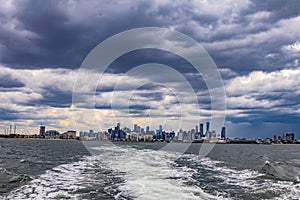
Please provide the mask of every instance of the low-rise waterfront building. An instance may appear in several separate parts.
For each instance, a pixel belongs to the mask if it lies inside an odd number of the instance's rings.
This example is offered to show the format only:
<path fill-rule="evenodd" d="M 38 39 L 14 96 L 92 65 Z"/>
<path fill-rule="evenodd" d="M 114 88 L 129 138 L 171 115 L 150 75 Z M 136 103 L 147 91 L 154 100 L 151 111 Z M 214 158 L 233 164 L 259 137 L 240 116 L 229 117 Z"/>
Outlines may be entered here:
<path fill-rule="evenodd" d="M 62 139 L 76 139 L 76 131 L 72 130 L 70 130 L 68 131 L 63 133 L 62 135 Z"/>
<path fill-rule="evenodd" d="M 45 133 L 45 138 L 48 139 L 59 139 L 61 136 L 59 132 L 55 130 L 47 130 Z"/>

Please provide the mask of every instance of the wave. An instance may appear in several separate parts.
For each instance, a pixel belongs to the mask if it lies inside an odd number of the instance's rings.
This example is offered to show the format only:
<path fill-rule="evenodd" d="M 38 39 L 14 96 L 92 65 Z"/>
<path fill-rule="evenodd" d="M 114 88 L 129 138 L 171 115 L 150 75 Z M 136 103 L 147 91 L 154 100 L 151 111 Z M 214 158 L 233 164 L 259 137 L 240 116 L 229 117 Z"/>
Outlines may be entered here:
<path fill-rule="evenodd" d="M 30 176 L 23 174 L 15 176 L 14 176 L 11 178 L 10 178 L 8 182 L 11 183 L 25 183 L 31 180 L 32 180 L 32 176 L 31 178 Z"/>
<path fill-rule="evenodd" d="M 297 199 L 300 195 L 299 184 L 292 181 L 272 179 L 266 178 L 266 172 L 251 169 L 239 170 L 227 167 L 225 162 L 210 159 L 191 154 L 182 155 L 178 153 L 159 150 L 143 149 L 139 149 L 128 147 L 119 147 L 114 145 L 102 144 L 103 145 L 91 148 L 94 154 L 83 158 L 79 161 L 68 164 L 59 165 L 41 175 L 37 178 L 29 182 L 25 185 L 11 192 L 3 199 L 65 199 L 67 198 L 76 199 L 169 199 L 265 199 L 270 198 L 277 199 Z"/>
<path fill-rule="evenodd" d="M 201 173 L 201 168 L 205 169 L 204 173 L 209 173 L 210 177 L 206 176 L 205 178 L 210 178 L 211 180 L 215 180 L 219 181 L 215 185 L 219 186 L 213 188 L 219 191 L 215 193 L 220 193 L 224 196 L 229 198 L 238 199 L 251 199 L 255 198 L 262 199 L 276 198 L 281 199 L 298 199 L 300 195 L 300 183 L 294 180 L 298 178 L 294 176 L 285 171 L 285 178 L 278 179 L 271 178 L 265 175 L 274 169 L 268 169 L 274 167 L 272 163 L 265 162 L 263 169 L 269 168 L 265 171 L 249 169 L 240 170 L 233 169 L 226 167 L 226 163 L 220 161 L 212 160 L 208 158 L 199 158 L 198 156 L 186 155 L 186 162 L 190 162 L 189 165 L 197 169 L 197 174 Z M 287 179 L 287 174 L 288 174 L 295 179 Z M 200 179 L 196 177 L 195 183 Z M 277 166 L 276 169 L 280 169 Z"/>
<path fill-rule="evenodd" d="M 1 178 L 7 180 L 6 182 L 10 184 L 13 183 L 25 183 L 33 179 L 31 176 L 24 174 L 19 174 L 12 172 L 9 170 L 5 168 L 0 168 L 0 177 L 3 177 Z"/>
<path fill-rule="evenodd" d="M 69 198 L 73 199 L 82 198 L 84 199 L 88 197 L 94 196 L 98 199 L 110 197 L 118 193 L 118 191 L 114 191 L 114 188 L 109 187 L 108 185 L 118 184 L 119 179 L 113 176 L 112 172 L 108 170 L 102 168 L 99 164 L 98 160 L 92 157 L 86 157 L 82 160 L 74 163 L 60 165 L 50 170 L 48 170 L 37 178 L 24 185 L 8 194 L 4 199 L 65 199 Z"/>

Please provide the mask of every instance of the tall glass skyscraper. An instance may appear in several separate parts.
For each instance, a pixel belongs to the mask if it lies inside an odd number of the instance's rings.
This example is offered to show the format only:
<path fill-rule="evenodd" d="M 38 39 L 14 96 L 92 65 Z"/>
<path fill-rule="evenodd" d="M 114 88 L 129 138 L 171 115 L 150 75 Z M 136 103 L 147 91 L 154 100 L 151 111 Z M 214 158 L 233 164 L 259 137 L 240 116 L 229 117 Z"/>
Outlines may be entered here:
<path fill-rule="evenodd" d="M 226 128 L 224 127 L 222 127 L 221 132 L 221 138 L 224 139 L 226 138 Z"/>
<path fill-rule="evenodd" d="M 157 135 L 157 139 L 162 139 L 163 138 L 162 131 L 162 125 L 159 125 L 159 129 Z"/>
<path fill-rule="evenodd" d="M 200 138 L 204 137 L 203 124 L 201 122 L 200 127 L 200 128 L 199 135 L 200 133 Z"/>
<path fill-rule="evenodd" d="M 206 133 L 207 135 L 210 130 L 210 122 L 206 122 Z"/>

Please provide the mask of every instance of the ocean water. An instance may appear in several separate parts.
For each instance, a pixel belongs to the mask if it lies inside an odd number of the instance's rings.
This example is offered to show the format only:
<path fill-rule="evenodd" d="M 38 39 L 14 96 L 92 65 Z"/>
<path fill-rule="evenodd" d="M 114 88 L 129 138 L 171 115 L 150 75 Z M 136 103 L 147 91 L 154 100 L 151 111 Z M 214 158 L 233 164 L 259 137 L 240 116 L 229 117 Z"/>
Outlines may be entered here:
<path fill-rule="evenodd" d="M 175 151 L 162 150 L 166 143 L 132 143 L 120 142 L 116 143 L 96 141 L 81 142 L 77 141 L 49 140 L 32 140 L 0 139 L 0 199 L 146 199 L 264 199 L 300 199 L 300 145 L 259 145 L 217 144 L 206 157 L 199 156 L 199 148 L 203 144 L 192 144 L 184 155 Z M 181 143 L 172 143 L 171 145 L 177 146 Z"/>

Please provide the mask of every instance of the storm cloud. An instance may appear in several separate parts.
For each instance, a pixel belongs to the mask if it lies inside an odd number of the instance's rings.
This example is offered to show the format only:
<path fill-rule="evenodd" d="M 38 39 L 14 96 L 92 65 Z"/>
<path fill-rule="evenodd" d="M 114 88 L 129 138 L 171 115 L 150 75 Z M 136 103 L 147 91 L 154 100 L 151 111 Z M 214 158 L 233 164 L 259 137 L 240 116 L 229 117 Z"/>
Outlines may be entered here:
<path fill-rule="evenodd" d="M 76 110 L 72 104 L 72 95 L 75 81 L 82 83 L 82 100 L 79 107 L 89 110 L 92 106 L 102 118 L 101 127 L 113 126 L 109 120 L 112 108 L 118 109 L 115 114 L 123 120 L 128 109 L 133 118 L 147 118 L 149 109 L 153 118 L 165 115 L 178 116 L 180 103 L 184 103 L 190 113 L 183 113 L 184 116 L 194 115 L 184 128 L 190 128 L 199 122 L 208 120 L 211 112 L 211 101 L 205 81 L 186 60 L 170 52 L 154 49 L 146 49 L 134 51 L 121 56 L 111 64 L 104 75 L 105 81 L 93 88 L 99 77 L 89 72 L 86 77 L 78 77 L 77 73 L 83 61 L 94 47 L 111 36 L 130 29 L 144 27 L 162 27 L 181 32 L 189 36 L 203 46 L 216 64 L 222 76 L 227 94 L 227 119 L 225 124 L 228 128 L 230 136 L 247 134 L 257 136 L 273 134 L 278 131 L 299 131 L 300 103 L 299 79 L 300 39 L 300 2 L 296 0 L 286 1 L 281 0 L 267 1 L 250 0 L 208 1 L 182 1 L 178 0 L 154 1 L 67 1 L 63 0 L 29 1 L 4 1 L 0 6 L 0 114 L 1 118 L 0 127 L 4 128 L 13 122 L 22 126 L 37 126 L 42 121 L 58 128 L 73 128 L 71 123 L 66 123 L 71 115 L 71 109 Z M 143 74 L 132 76 L 125 75 L 129 70 L 147 63 L 161 63 L 172 67 L 185 77 L 196 93 L 198 106 L 194 104 L 182 83 L 174 81 L 166 75 L 143 77 Z M 131 103 L 126 102 L 122 97 L 130 92 L 131 84 L 144 85 L 132 93 Z M 168 84 L 173 86 L 176 93 L 155 83 L 162 76 Z M 116 91 L 115 85 L 124 76 L 131 81 Z M 82 129 L 88 129 L 88 123 L 83 122 Z M 181 95 L 183 102 L 179 102 L 175 95 Z M 116 99 L 113 107 L 111 100 L 113 94 Z M 87 121 L 93 117 L 85 115 Z M 91 93 L 84 93 L 84 91 L 94 91 Z M 156 127 L 159 121 L 152 124 Z"/>

